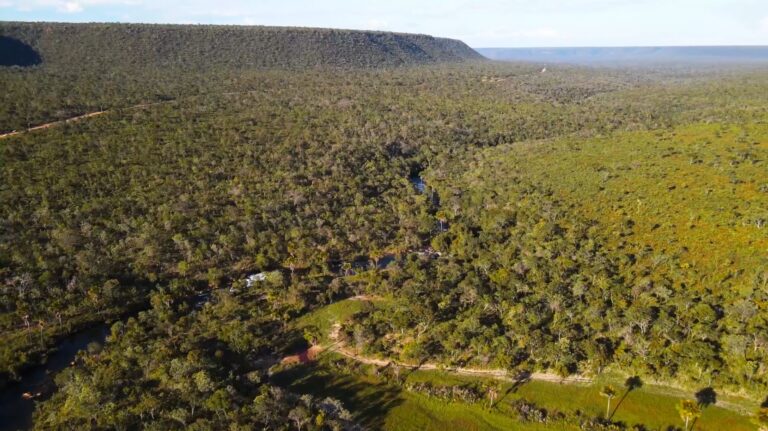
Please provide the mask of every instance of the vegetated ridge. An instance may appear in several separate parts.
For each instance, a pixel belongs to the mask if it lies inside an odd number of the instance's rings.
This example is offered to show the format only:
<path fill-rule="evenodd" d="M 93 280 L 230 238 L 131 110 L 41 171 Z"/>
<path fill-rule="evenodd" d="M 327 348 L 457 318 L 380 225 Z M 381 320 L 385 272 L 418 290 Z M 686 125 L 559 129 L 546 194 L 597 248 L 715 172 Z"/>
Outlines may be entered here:
<path fill-rule="evenodd" d="M 461 41 L 418 34 L 309 28 L 246 26 L 117 24 L 92 23 L 88 24 L 0 22 L 0 35 L 13 49 L 0 49 L 0 64 L 27 66 L 41 62 L 45 65 L 117 68 L 178 67 L 200 69 L 223 68 L 277 68 L 298 69 L 320 67 L 360 68 L 384 67 L 478 60 L 484 58 Z M 19 54 L 24 54 L 24 58 L 8 58 Z"/>

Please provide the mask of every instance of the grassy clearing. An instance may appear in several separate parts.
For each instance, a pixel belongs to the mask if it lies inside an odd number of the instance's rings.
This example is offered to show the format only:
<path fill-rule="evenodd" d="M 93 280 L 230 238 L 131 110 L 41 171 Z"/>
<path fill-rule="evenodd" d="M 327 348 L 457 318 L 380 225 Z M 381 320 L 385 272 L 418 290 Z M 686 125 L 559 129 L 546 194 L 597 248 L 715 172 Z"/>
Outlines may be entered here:
<path fill-rule="evenodd" d="M 356 313 L 361 311 L 368 306 L 369 302 L 356 300 L 343 300 L 318 309 L 297 319 L 293 324 L 296 329 L 301 330 L 310 327 L 316 328 L 320 336 L 320 342 L 323 343 L 330 341 L 328 337 L 334 324 L 338 322 L 343 322 Z"/>
<path fill-rule="evenodd" d="M 620 379 L 606 378 L 589 385 L 573 384 L 562 384 L 539 381 L 531 381 L 516 387 L 511 384 L 504 385 L 501 392 L 504 396 L 496 409 L 503 411 L 512 400 L 524 399 L 547 409 L 565 412 L 574 412 L 578 410 L 592 416 L 605 415 L 606 399 L 599 394 L 602 385 L 610 383 L 618 390 L 619 394 L 612 402 L 613 419 L 630 425 L 641 424 L 651 429 L 666 429 L 670 426 L 681 426 L 682 422 L 676 410 L 676 406 L 682 397 L 693 398 L 692 394 L 688 395 L 667 388 L 649 385 L 627 392 Z M 702 431 L 711 430 L 752 430 L 757 429 L 751 423 L 749 417 L 715 405 L 704 408 L 702 416 L 697 422 L 695 429 Z M 416 371 L 407 378 L 412 381 L 425 381 L 442 384 L 455 384 L 478 380 L 473 378 L 429 371 Z"/>
<path fill-rule="evenodd" d="M 655 393 L 650 389 L 641 388 L 628 392 L 622 386 L 615 386 L 620 389 L 620 394 L 613 402 L 612 411 L 614 411 L 612 419 L 630 424 L 642 424 L 652 429 L 665 429 L 669 426 L 681 426 L 682 422 L 676 410 L 680 398 L 672 396 Z M 553 408 L 563 411 L 572 411 L 579 409 L 594 416 L 604 414 L 607 400 L 599 394 L 600 385 L 580 386 L 533 381 L 520 387 L 516 395 L 548 408 Z M 710 406 L 703 409 L 702 416 L 696 424 L 696 429 L 701 431 L 710 430 L 755 430 L 754 426 L 750 423 L 749 418 L 717 406 Z"/>

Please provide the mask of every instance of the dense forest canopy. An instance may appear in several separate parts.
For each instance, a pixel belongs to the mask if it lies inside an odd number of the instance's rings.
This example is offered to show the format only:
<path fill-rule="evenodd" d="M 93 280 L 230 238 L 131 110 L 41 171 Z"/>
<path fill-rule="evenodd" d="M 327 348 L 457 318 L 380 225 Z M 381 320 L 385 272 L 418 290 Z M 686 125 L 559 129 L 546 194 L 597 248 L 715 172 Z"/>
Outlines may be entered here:
<path fill-rule="evenodd" d="M 6 39 L 13 39 L 36 50 L 48 67 L 78 67 L 104 70 L 126 68 L 138 69 L 157 68 L 209 69 L 222 68 L 302 69 L 320 67 L 358 68 L 363 67 L 389 67 L 407 65 L 478 60 L 483 58 L 461 41 L 416 34 L 308 28 L 245 26 L 114 24 L 16 23 L 0 23 L 0 33 Z M 25 51 L 2 49 L 2 58 L 30 55 Z"/>
<path fill-rule="evenodd" d="M 4 89 L 0 126 L 7 132 L 96 111 L 102 114 L 0 139 L 0 370 L 5 384 L 45 357 L 58 339 L 97 322 L 115 322 L 104 346 L 92 346 L 55 380 L 59 390 L 37 409 L 38 428 L 150 429 L 293 428 L 354 429 L 361 413 L 333 398 L 320 398 L 282 386 L 270 367 L 301 345 L 329 338 L 329 320 L 297 329 L 296 322 L 352 296 L 370 300 L 336 321 L 335 336 L 367 358 L 597 377 L 607 370 L 689 388 L 707 386 L 760 399 L 768 389 L 765 364 L 768 357 L 765 243 L 768 76 L 764 70 L 598 69 L 558 66 L 543 73 L 538 65 L 479 61 L 458 42 L 421 36 L 302 29 L 3 23 L 0 28 L 37 50 L 43 61 L 34 68 L 0 67 Z M 528 404 L 515 407 L 520 418 L 544 415 Z M 462 389 L 462 398 L 486 397 L 487 389 Z M 563 414 L 564 429 L 587 419 Z M 423 193 L 413 187 L 414 176 L 427 180 Z M 431 386 L 417 385 L 417 391 L 439 391 Z M 69 40 L 68 52 L 53 52 Z"/>
<path fill-rule="evenodd" d="M 0 22 L 0 65 L 38 66 L 24 69 L 8 68 L 3 71 L 4 89 L 1 99 L 0 132 L 25 129 L 55 119 L 62 119 L 111 107 L 125 107 L 211 92 L 243 91 L 243 73 L 251 72 L 248 84 L 258 89 L 258 80 L 251 75 L 253 70 L 290 70 L 371 69 L 430 64 L 482 61 L 483 57 L 460 41 L 423 35 L 326 29 L 247 26 L 199 26 L 120 24 L 20 23 Z"/>

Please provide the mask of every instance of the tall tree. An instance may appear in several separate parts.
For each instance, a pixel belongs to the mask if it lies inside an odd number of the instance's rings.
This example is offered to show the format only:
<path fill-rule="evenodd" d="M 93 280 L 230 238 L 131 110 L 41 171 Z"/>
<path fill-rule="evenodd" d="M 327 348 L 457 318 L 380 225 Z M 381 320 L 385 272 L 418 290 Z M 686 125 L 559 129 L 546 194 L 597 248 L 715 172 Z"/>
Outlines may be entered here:
<path fill-rule="evenodd" d="M 607 401 L 606 418 L 609 418 L 610 414 L 610 407 L 612 398 L 616 396 L 616 390 L 610 385 L 605 385 L 602 389 L 600 393 L 600 395 L 606 397 Z"/>
<path fill-rule="evenodd" d="M 684 430 L 688 431 L 690 422 L 701 416 L 701 411 L 698 405 L 695 401 L 691 400 L 681 400 L 677 407 L 677 409 L 681 417 L 685 424 Z"/>

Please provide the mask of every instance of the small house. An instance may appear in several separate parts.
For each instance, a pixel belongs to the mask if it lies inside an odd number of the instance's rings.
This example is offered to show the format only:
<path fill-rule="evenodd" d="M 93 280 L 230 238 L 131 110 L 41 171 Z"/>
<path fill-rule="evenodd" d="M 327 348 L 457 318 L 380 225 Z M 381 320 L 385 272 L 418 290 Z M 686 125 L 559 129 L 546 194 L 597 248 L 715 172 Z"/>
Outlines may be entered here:
<path fill-rule="evenodd" d="M 260 273 L 252 274 L 247 277 L 246 280 L 246 286 L 249 288 L 256 284 L 256 282 L 258 282 L 265 281 L 267 277 L 267 274 L 263 272 Z"/>

